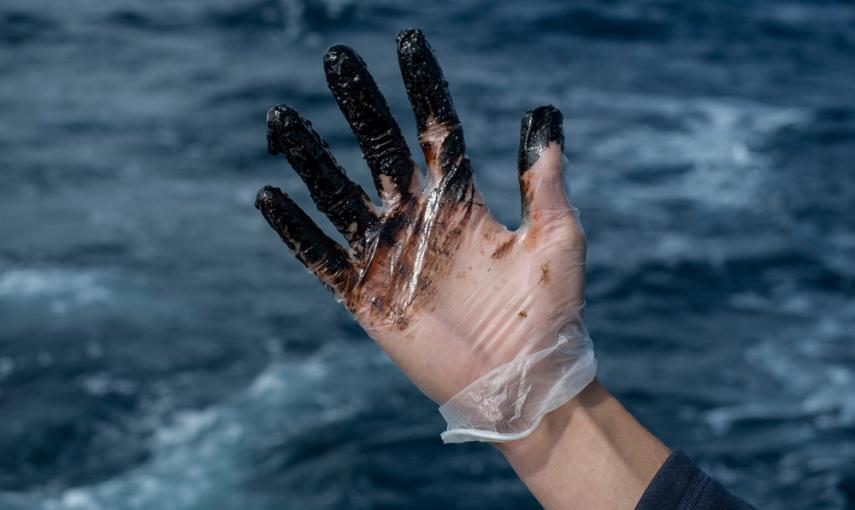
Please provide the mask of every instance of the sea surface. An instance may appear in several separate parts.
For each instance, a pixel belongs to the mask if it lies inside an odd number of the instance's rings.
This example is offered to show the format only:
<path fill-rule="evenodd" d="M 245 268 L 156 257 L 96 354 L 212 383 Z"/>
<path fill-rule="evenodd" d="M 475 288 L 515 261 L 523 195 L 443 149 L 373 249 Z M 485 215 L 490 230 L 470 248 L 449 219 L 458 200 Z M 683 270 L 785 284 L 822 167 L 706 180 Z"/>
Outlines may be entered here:
<path fill-rule="evenodd" d="M 691 456 L 732 491 L 764 509 L 855 509 L 855 3 L 827 1 L 612 1 L 188 0 L 4 0 L 0 6 L 0 510 L 178 510 L 538 508 L 497 452 L 485 445 L 442 446 L 438 435 L 445 428 L 435 406 L 409 383 L 332 298 L 290 255 L 253 207 L 255 190 L 267 183 L 283 187 L 309 210 L 308 194 L 285 162 L 265 151 L 265 113 L 272 104 L 289 103 L 310 118 L 355 179 L 372 189 L 356 144 L 324 83 L 321 56 L 332 43 L 350 44 L 364 56 L 413 146 L 414 124 L 397 68 L 394 37 L 399 28 L 423 27 L 444 66 L 465 130 L 479 185 L 499 219 L 516 226 L 519 208 L 515 162 L 520 118 L 527 109 L 551 102 L 565 113 L 571 188 L 590 240 L 586 318 L 600 360 L 600 378 L 654 433 Z"/>

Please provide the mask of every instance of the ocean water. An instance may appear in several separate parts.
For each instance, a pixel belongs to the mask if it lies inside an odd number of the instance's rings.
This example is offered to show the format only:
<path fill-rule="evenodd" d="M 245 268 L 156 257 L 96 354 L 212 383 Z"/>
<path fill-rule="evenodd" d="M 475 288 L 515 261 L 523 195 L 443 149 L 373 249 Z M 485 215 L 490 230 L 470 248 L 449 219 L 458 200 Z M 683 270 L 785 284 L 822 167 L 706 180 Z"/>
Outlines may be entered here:
<path fill-rule="evenodd" d="M 538 508 L 498 454 L 486 445 L 442 446 L 437 408 L 407 382 L 324 290 L 293 260 L 253 207 L 255 190 L 268 183 L 284 187 L 309 209 L 308 195 L 283 160 L 266 155 L 264 114 L 270 105 L 287 102 L 311 119 L 356 180 L 371 188 L 355 142 L 325 86 L 320 58 L 331 43 L 347 43 L 363 54 L 412 144 L 415 132 L 396 64 L 394 36 L 401 27 L 423 27 L 443 63 L 465 129 L 478 184 L 498 217 L 513 227 L 519 214 L 515 159 L 520 118 L 526 109 L 551 102 L 565 113 L 572 193 L 590 238 L 586 319 L 599 355 L 601 379 L 653 432 L 690 455 L 731 490 L 764 509 L 855 509 L 855 36 L 855 3 L 826 1 L 454 1 L 426 2 L 324 0 L 97 1 L 4 0 L 0 13 L 0 510 Z"/>

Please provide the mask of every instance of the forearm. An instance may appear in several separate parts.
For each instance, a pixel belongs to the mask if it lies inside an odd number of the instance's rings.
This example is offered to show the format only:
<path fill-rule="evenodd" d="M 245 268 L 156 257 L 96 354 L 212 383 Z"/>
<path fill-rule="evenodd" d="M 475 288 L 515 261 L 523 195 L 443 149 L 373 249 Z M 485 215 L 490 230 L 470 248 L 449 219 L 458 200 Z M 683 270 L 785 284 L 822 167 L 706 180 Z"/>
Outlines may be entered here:
<path fill-rule="evenodd" d="M 527 487 L 547 510 L 579 508 L 590 509 L 633 509 L 646 488 L 670 453 L 669 449 L 637 422 L 617 400 L 595 380 L 574 399 L 546 416 L 536 431 L 526 439 L 499 444 L 498 447 Z"/>

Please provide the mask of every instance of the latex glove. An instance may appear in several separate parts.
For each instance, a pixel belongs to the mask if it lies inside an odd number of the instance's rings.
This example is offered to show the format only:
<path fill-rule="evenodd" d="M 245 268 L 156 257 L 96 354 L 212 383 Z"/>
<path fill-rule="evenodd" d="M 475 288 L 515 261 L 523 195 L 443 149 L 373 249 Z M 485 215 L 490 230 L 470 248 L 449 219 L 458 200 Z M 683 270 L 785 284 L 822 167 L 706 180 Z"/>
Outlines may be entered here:
<path fill-rule="evenodd" d="M 357 137 L 383 204 L 377 208 L 361 187 L 348 179 L 310 123 L 288 106 L 278 105 L 268 112 L 268 151 L 283 154 L 305 182 L 319 210 L 325 213 L 351 246 L 347 250 L 332 240 L 284 193 L 269 185 L 259 192 L 256 205 L 276 232 L 307 268 L 326 284 L 372 338 L 425 394 L 439 403 L 450 428 L 442 437 L 448 442 L 471 440 L 506 441 L 530 434 L 544 414 L 566 402 L 593 379 L 595 366 L 591 344 L 579 315 L 583 303 L 585 238 L 574 209 L 568 203 L 562 176 L 563 158 L 562 115 L 550 105 L 528 112 L 523 119 L 518 163 L 522 202 L 522 225 L 512 232 L 494 219 L 474 185 L 471 165 L 465 154 L 463 133 L 442 72 L 421 31 L 407 29 L 397 36 L 399 64 L 416 121 L 428 171 L 423 177 L 362 58 L 349 48 L 334 45 L 323 58 L 327 81 L 341 109 Z"/>

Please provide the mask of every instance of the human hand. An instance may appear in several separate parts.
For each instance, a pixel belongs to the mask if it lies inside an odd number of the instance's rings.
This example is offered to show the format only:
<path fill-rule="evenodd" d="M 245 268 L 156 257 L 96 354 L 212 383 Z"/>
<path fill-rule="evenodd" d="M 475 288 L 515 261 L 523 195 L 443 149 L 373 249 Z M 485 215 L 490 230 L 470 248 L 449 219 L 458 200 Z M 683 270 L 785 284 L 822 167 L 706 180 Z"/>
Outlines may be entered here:
<path fill-rule="evenodd" d="M 398 35 L 398 57 L 404 82 L 415 116 L 427 170 L 424 178 L 413 160 L 396 122 L 361 58 L 350 48 L 334 45 L 323 58 L 328 84 L 359 142 L 383 205 L 377 208 L 361 187 L 349 180 L 311 124 L 290 107 L 279 105 L 268 112 L 268 151 L 283 154 L 305 182 L 315 203 L 350 244 L 348 250 L 331 239 L 283 192 L 267 185 L 259 193 L 255 205 L 300 261 L 324 283 L 349 310 L 364 329 L 421 390 L 446 408 L 445 417 L 469 428 L 491 430 L 481 439 L 506 440 L 535 428 L 541 416 L 574 395 L 592 379 L 595 364 L 589 340 L 580 319 L 584 286 L 585 237 L 575 211 L 568 202 L 562 176 L 563 150 L 562 115 L 550 105 L 528 112 L 523 119 L 518 162 L 522 202 L 522 224 L 512 232 L 493 218 L 473 183 L 472 167 L 465 153 L 463 133 L 441 70 L 422 32 L 408 29 Z"/>

